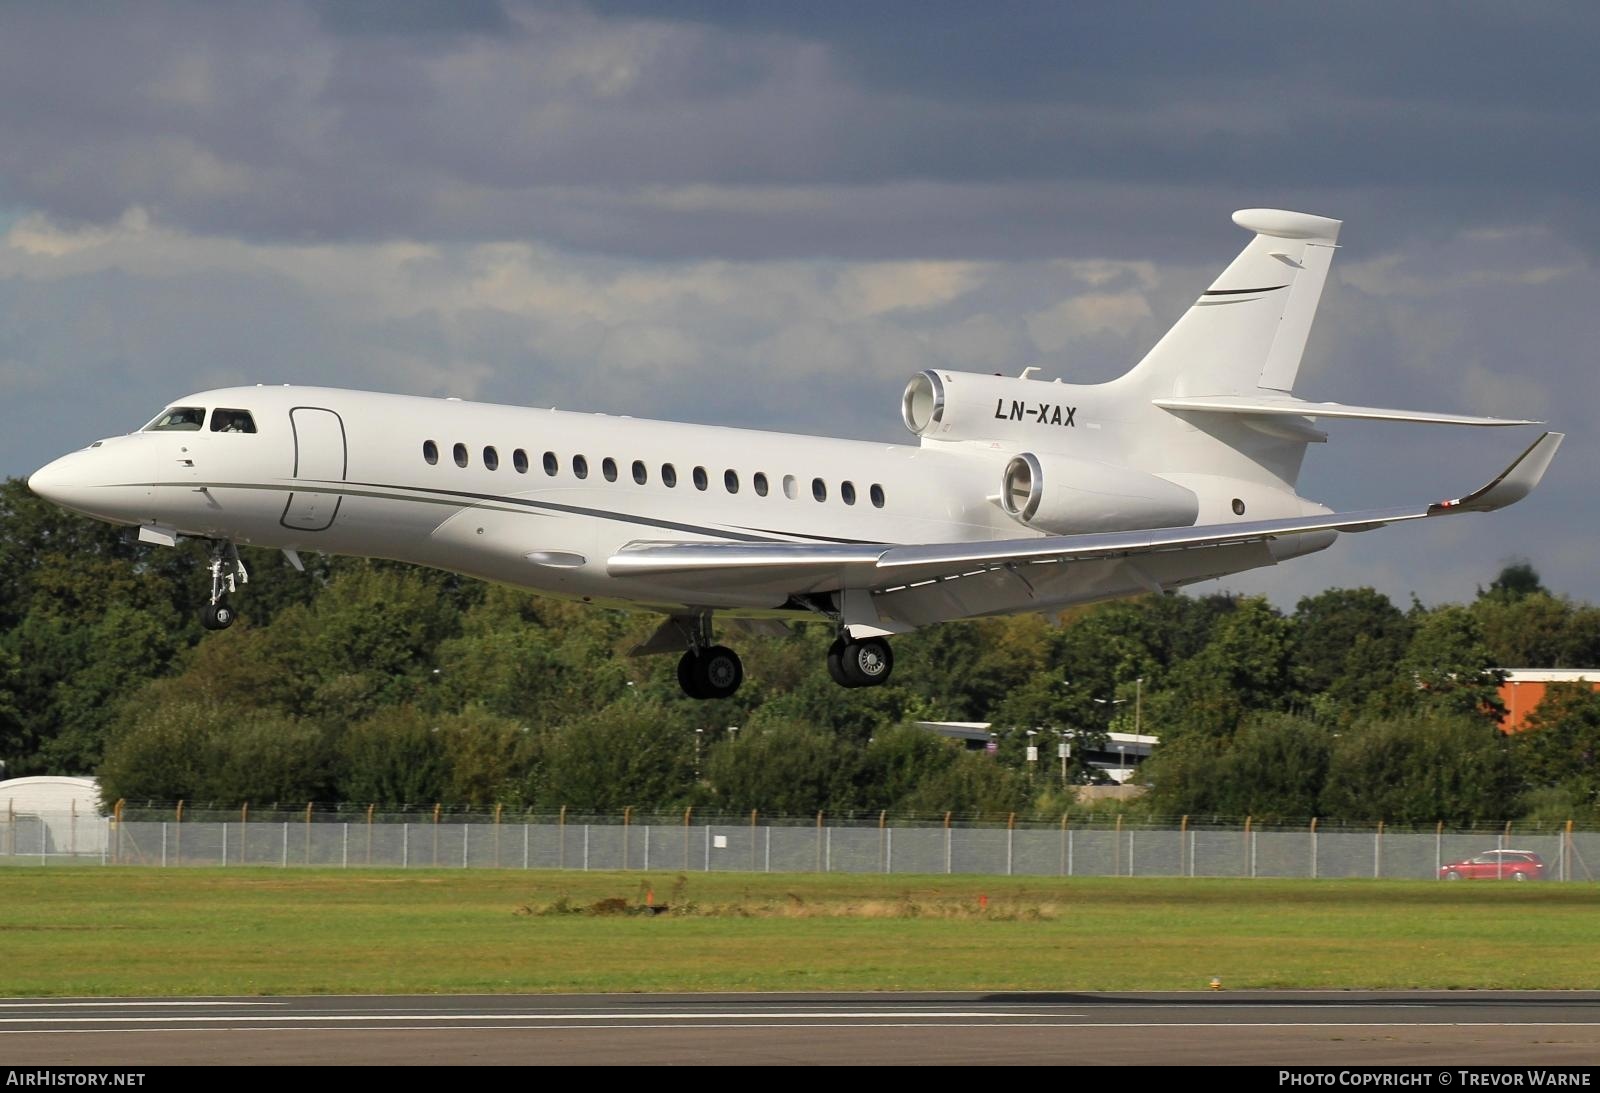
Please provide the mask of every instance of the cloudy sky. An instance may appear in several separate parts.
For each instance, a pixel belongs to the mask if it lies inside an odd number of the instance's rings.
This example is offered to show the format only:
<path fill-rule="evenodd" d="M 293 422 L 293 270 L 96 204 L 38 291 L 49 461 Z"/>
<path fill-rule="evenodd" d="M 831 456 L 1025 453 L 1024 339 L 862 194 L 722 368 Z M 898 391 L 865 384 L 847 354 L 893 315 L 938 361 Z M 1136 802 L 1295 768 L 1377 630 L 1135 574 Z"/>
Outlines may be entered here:
<path fill-rule="evenodd" d="M 1293 207 L 1346 221 L 1298 392 L 1317 399 L 1547 419 L 1572 434 L 1543 490 L 1509 512 L 1351 537 L 1317 558 L 1227 583 L 1284 604 L 1328 586 L 1371 584 L 1401 601 L 1467 600 L 1511 557 L 1528 558 L 1555 590 L 1600 602 L 1593 479 L 1600 453 L 1589 419 L 1600 400 L 1600 184 L 1600 6 L 1543 4 L 734 3 L 327 2 L 1 6 L 0 16 L 0 474 L 23 475 L 71 446 L 132 428 L 184 392 L 238 382 L 307 382 L 899 440 L 898 394 L 910 373 L 931 366 L 1107 379 L 1133 364 L 1246 241 L 1228 215 L 1245 206 Z M 1533 438 L 1533 433 L 1331 423 L 1332 443 L 1311 450 L 1301 492 L 1342 509 L 1431 500 L 1477 486 Z"/>

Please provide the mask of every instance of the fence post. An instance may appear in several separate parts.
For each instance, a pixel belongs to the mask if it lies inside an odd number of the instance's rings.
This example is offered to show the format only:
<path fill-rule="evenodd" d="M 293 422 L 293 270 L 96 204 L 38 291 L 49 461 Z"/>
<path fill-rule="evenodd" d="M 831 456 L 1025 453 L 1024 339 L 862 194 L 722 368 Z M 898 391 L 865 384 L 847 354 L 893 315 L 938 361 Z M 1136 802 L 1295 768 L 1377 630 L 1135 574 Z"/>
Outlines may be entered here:
<path fill-rule="evenodd" d="M 1572 878 L 1571 862 L 1574 822 L 1569 818 L 1566 822 L 1562 843 L 1561 866 L 1559 873 L 1562 880 L 1569 882 Z"/>
<path fill-rule="evenodd" d="M 1114 875 L 1122 875 L 1121 850 L 1122 852 L 1121 836 L 1123 824 L 1123 818 L 1120 811 L 1116 814 L 1115 821 L 1114 844 Z"/>
<path fill-rule="evenodd" d="M 1181 817 L 1179 836 L 1180 864 L 1180 876 L 1192 876 L 1192 864 L 1185 861 L 1187 857 L 1188 826 L 1189 816 L 1186 814 Z"/>
<path fill-rule="evenodd" d="M 1313 816 L 1310 825 L 1311 859 L 1311 879 L 1318 879 L 1318 850 L 1317 829 L 1318 819 Z"/>
<path fill-rule="evenodd" d="M 880 871 L 885 873 L 889 872 L 887 864 L 887 842 L 886 809 L 880 811 L 878 827 L 880 832 Z"/>
<path fill-rule="evenodd" d="M 818 811 L 816 821 L 816 866 L 815 871 L 820 872 L 824 871 L 823 825 L 824 817 L 823 811 Z"/>
<path fill-rule="evenodd" d="M 632 806 L 625 806 L 623 818 L 622 849 L 622 868 L 625 872 L 629 867 L 629 836 L 631 824 L 631 816 Z"/>
<path fill-rule="evenodd" d="M 951 812 L 947 811 L 944 815 L 944 853 L 946 872 L 947 876 L 952 873 Z"/>
<path fill-rule="evenodd" d="M 1068 825 L 1069 811 L 1064 811 L 1061 818 L 1060 827 L 1060 851 L 1059 874 L 1064 876 L 1069 874 L 1068 833 Z"/>
<path fill-rule="evenodd" d="M 1243 837 L 1243 849 L 1246 860 L 1247 867 L 1251 865 L 1250 858 L 1250 850 L 1252 839 L 1252 830 L 1253 816 L 1247 816 L 1244 826 Z M 1247 875 L 1253 876 L 1253 867 L 1250 867 Z"/>
<path fill-rule="evenodd" d="M 1380 819 L 1377 826 L 1374 844 L 1374 861 L 1373 874 L 1375 880 L 1381 877 L 1381 862 L 1382 840 L 1384 828 L 1384 821 Z"/>
<path fill-rule="evenodd" d="M 757 860 L 756 839 L 757 821 L 758 813 L 756 809 L 751 810 L 750 828 L 751 870 L 753 872 L 757 871 Z"/>
<path fill-rule="evenodd" d="M 375 804 L 370 803 L 366 813 L 366 822 L 367 826 L 366 837 L 366 863 L 369 867 L 372 863 L 373 835 L 373 819 L 375 808 Z"/>
<path fill-rule="evenodd" d="M 1006 872 L 1008 876 L 1013 875 L 1013 851 L 1015 816 L 1014 812 L 1008 815 L 1007 836 Z"/>
<path fill-rule="evenodd" d="M 1442 843 L 1443 821 L 1441 820 L 1436 823 L 1435 852 L 1435 879 L 1439 878 L 1442 867 Z"/>
<path fill-rule="evenodd" d="M 432 817 L 433 822 L 432 833 L 432 866 L 437 867 L 439 863 L 438 859 L 439 843 L 439 827 L 442 809 L 442 805 L 436 802 Z"/>
<path fill-rule="evenodd" d="M 305 859 L 304 864 L 308 866 L 311 864 L 311 846 L 312 838 L 311 834 L 312 812 L 312 803 L 308 801 L 305 812 Z"/>
<path fill-rule="evenodd" d="M 185 801 L 181 800 L 177 802 L 176 817 L 174 864 L 181 865 L 182 861 L 181 849 L 182 829 L 182 821 Z"/>
<path fill-rule="evenodd" d="M 565 869 L 565 833 L 567 805 L 562 805 L 560 811 L 558 825 L 558 869 Z"/>
<path fill-rule="evenodd" d="M 249 803 L 245 801 L 241 810 L 241 828 L 239 852 L 239 865 L 246 865 L 248 852 L 248 830 L 247 825 L 248 821 Z"/>
<path fill-rule="evenodd" d="M 683 827 L 683 838 L 682 836 L 684 863 L 683 868 L 688 871 L 689 865 L 689 835 L 691 828 L 692 805 L 685 808 Z"/>
<path fill-rule="evenodd" d="M 494 863 L 496 868 L 501 867 L 501 828 L 503 804 L 497 802 L 495 807 L 494 820 Z"/>

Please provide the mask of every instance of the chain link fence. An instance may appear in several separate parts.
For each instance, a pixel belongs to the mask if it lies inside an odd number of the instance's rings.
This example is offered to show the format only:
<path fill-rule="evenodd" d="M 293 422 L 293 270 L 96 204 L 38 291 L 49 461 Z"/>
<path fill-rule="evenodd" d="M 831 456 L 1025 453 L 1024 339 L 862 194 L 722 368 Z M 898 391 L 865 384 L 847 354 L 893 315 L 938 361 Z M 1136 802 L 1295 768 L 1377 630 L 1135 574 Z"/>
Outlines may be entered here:
<path fill-rule="evenodd" d="M 799 824 L 748 822 L 626 822 L 611 818 L 540 818 L 538 822 L 477 822 L 441 816 L 402 820 L 332 819 L 307 812 L 303 818 L 260 820 L 134 820 L 62 814 L 0 816 L 0 863 L 38 865 L 84 863 L 147 866 L 644 870 L 1061 876 L 1140 876 L 1434 879 L 1450 863 L 1500 849 L 1539 854 L 1546 880 L 1593 881 L 1600 867 L 1600 832 L 1561 830 L 1543 833 L 1432 832 L 1304 828 L 1264 830 L 1252 827 L 1015 825 L 822 822 Z M 1513 880 L 1507 862 L 1487 870 Z"/>

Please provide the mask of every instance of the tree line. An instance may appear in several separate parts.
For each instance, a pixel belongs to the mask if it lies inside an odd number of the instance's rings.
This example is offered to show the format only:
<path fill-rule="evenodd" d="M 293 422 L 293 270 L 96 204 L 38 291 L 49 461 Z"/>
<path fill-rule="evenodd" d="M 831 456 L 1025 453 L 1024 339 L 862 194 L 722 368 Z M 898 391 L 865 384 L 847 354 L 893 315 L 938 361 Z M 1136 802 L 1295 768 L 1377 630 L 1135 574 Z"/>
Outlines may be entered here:
<path fill-rule="evenodd" d="M 897 639 L 897 674 L 887 687 L 841 690 L 822 668 L 828 628 L 802 624 L 783 637 L 739 639 L 748 681 L 733 699 L 699 703 L 679 693 L 673 657 L 628 658 L 657 620 L 558 601 L 412 566 L 309 556 L 301 574 L 274 552 L 244 551 L 252 580 L 235 600 L 242 622 L 218 634 L 201 631 L 196 615 L 208 589 L 200 545 L 160 548 L 135 544 L 128 533 L 54 509 L 11 479 L 0 488 L 0 754 L 7 774 L 96 774 L 106 799 L 304 807 L 305 803 L 478 808 L 737 812 L 1055 817 L 1076 805 L 1055 764 L 1026 761 L 1027 730 L 1073 730 L 1081 741 L 1137 725 L 1163 741 L 1141 776 L 1152 790 L 1123 809 L 1170 815 L 1468 824 L 1522 818 L 1600 822 L 1600 699 L 1585 685 L 1557 689 L 1539 712 L 1539 730 L 1507 739 L 1499 730 L 1498 668 L 1600 666 L 1600 609 L 1550 592 L 1527 563 L 1510 564 L 1469 604 L 1399 606 L 1369 588 L 1327 590 L 1284 614 L 1262 599 L 1228 595 L 1156 596 L 1069 610 L 1056 619 L 1028 616 L 940 625 Z M 973 754 L 911 725 L 917 720 L 992 721 L 999 751 Z M 1096 779 L 1074 759 L 1070 783 Z"/>

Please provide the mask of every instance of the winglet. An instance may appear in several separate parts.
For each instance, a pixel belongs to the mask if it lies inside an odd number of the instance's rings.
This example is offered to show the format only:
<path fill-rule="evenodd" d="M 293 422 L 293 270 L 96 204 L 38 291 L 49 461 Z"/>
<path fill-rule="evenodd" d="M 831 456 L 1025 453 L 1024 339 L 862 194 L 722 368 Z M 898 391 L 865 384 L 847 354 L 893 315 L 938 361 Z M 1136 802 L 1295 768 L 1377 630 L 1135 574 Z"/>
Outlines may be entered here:
<path fill-rule="evenodd" d="M 1538 439 L 1494 480 L 1463 498 L 1435 503 L 1429 507 L 1428 516 L 1460 511 L 1486 512 L 1502 508 L 1521 500 L 1536 488 L 1550 465 L 1564 437 L 1563 433 L 1547 432 Z"/>

